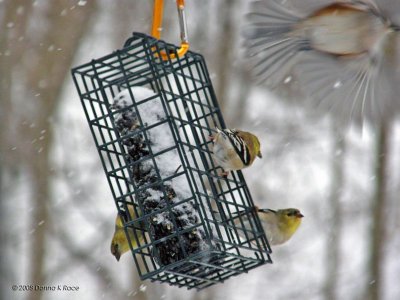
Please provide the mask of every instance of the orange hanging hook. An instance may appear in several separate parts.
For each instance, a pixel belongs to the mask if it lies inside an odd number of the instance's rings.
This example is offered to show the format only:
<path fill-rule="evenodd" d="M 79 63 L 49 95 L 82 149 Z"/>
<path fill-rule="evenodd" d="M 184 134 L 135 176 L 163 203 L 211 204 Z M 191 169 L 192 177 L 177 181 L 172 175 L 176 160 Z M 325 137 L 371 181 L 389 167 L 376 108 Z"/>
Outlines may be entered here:
<path fill-rule="evenodd" d="M 180 30 L 181 44 L 180 48 L 177 52 L 178 57 L 182 56 L 188 51 L 189 47 L 186 19 L 185 12 L 185 0 L 176 0 L 179 18 Z M 151 35 L 157 39 L 160 39 L 161 35 L 162 27 L 163 5 L 164 0 L 154 0 L 153 19 Z M 169 58 L 174 59 L 176 54 L 168 54 L 162 51 L 161 55 L 163 60 L 167 60 Z"/>

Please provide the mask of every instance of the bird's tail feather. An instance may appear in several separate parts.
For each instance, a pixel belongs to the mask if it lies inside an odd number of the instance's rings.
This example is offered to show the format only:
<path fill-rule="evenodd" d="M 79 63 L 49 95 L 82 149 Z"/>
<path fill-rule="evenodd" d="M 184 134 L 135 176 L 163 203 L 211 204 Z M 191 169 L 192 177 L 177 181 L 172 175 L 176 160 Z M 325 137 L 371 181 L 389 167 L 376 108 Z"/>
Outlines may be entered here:
<path fill-rule="evenodd" d="M 291 34 L 296 23 L 302 18 L 278 1 L 273 0 L 271 1 L 258 1 L 252 2 L 250 7 L 251 11 L 247 16 L 248 22 L 248 26 L 243 30 L 244 44 L 248 58 L 249 57 L 257 79 L 260 82 L 265 82 L 268 86 L 274 87 L 280 83 L 289 71 L 302 49 L 308 49 L 308 42 L 301 38 Z"/>

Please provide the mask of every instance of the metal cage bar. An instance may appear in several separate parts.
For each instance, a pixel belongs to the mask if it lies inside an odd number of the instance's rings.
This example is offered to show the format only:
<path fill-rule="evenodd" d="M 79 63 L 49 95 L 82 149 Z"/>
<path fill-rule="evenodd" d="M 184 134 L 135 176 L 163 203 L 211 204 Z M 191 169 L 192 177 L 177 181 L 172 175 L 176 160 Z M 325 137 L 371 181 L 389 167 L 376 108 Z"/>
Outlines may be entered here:
<path fill-rule="evenodd" d="M 141 33 L 134 33 L 121 50 L 72 69 L 72 74 L 118 211 L 126 216 L 124 227 L 140 277 L 182 287 L 202 289 L 248 271 L 261 265 L 272 262 L 270 256 L 271 251 L 254 207 L 250 192 L 241 171 L 233 172 L 227 179 L 219 175 L 221 168 L 214 163 L 212 153 L 212 143 L 208 137 L 214 132 L 216 127 L 226 128 L 203 57 L 192 51 L 181 57 L 171 56 L 167 59 L 161 58 L 160 53 L 176 53 L 177 47 Z"/>

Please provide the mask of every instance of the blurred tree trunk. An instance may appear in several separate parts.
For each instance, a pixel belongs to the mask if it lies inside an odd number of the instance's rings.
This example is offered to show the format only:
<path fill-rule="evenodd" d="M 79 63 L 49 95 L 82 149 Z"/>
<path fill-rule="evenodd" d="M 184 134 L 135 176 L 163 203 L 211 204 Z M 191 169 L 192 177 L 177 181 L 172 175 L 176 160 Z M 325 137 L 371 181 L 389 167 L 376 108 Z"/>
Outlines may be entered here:
<path fill-rule="evenodd" d="M 24 0 L 16 0 L 14 1 L 9 1 L 3 4 L 4 12 L 0 30 L 0 103 L 1 107 L 0 112 L 0 125 L 2 129 L 0 132 L 0 144 L 1 162 L 4 167 L 2 171 L 4 172 L 9 168 L 17 169 L 20 161 L 18 157 L 21 156 L 20 147 L 16 147 L 20 141 L 17 135 L 16 129 L 19 118 L 14 116 L 15 106 L 13 102 L 12 88 L 14 87 L 12 78 L 15 72 L 15 65 L 19 63 L 22 55 L 27 46 L 25 38 L 28 20 L 32 9 L 32 3 Z M 16 151 L 11 151 L 11 144 Z"/>
<path fill-rule="evenodd" d="M 330 214 L 329 218 L 326 223 L 330 225 L 327 236 L 326 253 L 326 274 L 324 290 L 325 300 L 333 300 L 337 299 L 336 292 L 338 277 L 338 270 L 340 263 L 340 243 L 342 220 L 342 212 L 340 202 L 342 196 L 344 184 L 345 170 L 344 162 L 346 147 L 344 138 L 337 129 L 336 126 L 332 126 L 333 145 L 332 162 L 331 170 L 332 172 L 332 177 L 330 197 L 328 204 L 328 211 Z"/>
<path fill-rule="evenodd" d="M 87 27 L 90 15 L 93 11 L 95 1 L 88 1 L 85 6 L 79 6 L 71 11 L 71 2 L 67 0 L 61 1 L 48 1 L 48 5 L 45 9 L 45 14 L 48 26 L 42 35 L 37 35 L 27 32 L 25 38 L 31 42 L 29 49 L 31 58 L 22 71 L 26 74 L 26 84 L 23 99 L 27 99 L 27 109 L 21 107 L 17 109 L 29 126 L 21 125 L 19 141 L 30 141 L 30 143 L 25 143 L 22 161 L 26 166 L 31 178 L 32 194 L 30 205 L 33 209 L 31 222 L 32 236 L 30 250 L 31 248 L 29 284 L 44 284 L 45 276 L 44 271 L 46 252 L 46 236 L 48 223 L 48 207 L 51 198 L 50 191 L 50 178 L 51 172 L 50 153 L 53 140 L 52 127 L 53 117 L 58 105 L 65 77 L 69 75 L 69 70 L 75 51 L 84 32 Z M 31 300 L 41 299 L 41 292 L 35 292 L 28 295 Z"/>
<path fill-rule="evenodd" d="M 0 24 L 0 132 L 0 257 L 0 299 L 10 299 L 16 294 L 11 289 L 12 284 L 17 284 L 18 272 L 14 265 L 9 263 L 16 259 L 16 253 L 20 252 L 19 245 L 14 241 L 19 239 L 21 233 L 15 231 L 15 227 L 9 225 L 16 221 L 13 218 L 20 216 L 19 212 L 10 203 L 7 193 L 11 192 L 17 189 L 17 180 L 15 180 L 18 175 L 19 163 L 18 154 L 20 150 L 17 143 L 18 139 L 15 131 L 16 121 L 13 117 L 12 84 L 14 65 L 18 61 L 21 56 L 24 43 L 22 37 L 26 29 L 28 17 L 31 11 L 32 3 L 27 3 L 23 0 L 17 0 L 1 3 Z"/>
<path fill-rule="evenodd" d="M 211 33 L 211 26 L 210 21 L 204 22 L 204 20 L 210 20 L 211 8 L 210 4 L 210 0 L 202 0 L 201 3 L 194 3 L 196 6 L 196 15 L 193 14 L 196 19 L 196 27 L 192 30 L 190 30 L 189 35 L 189 39 L 191 43 L 191 47 L 193 47 L 197 52 L 201 53 L 206 57 L 210 57 L 210 61 L 213 57 L 212 52 L 212 47 L 210 47 L 209 41 Z"/>
<path fill-rule="evenodd" d="M 234 10 L 236 2 L 235 0 L 221 0 L 218 8 L 220 19 L 219 17 L 218 23 L 220 27 L 218 48 L 217 53 L 217 65 L 216 69 L 217 75 L 217 84 L 216 93 L 222 112 L 225 113 L 226 104 L 228 95 L 230 81 L 232 78 L 231 74 L 232 72 L 232 59 L 231 61 L 234 45 L 235 29 Z"/>
<path fill-rule="evenodd" d="M 384 251 L 386 243 L 386 217 L 385 217 L 387 202 L 387 189 L 389 156 L 390 144 L 389 146 L 390 132 L 390 126 L 391 122 L 389 120 L 385 120 L 381 125 L 377 138 L 377 146 L 375 167 L 376 181 L 375 193 L 372 205 L 372 224 L 370 234 L 371 239 L 370 241 L 369 266 L 368 270 L 367 295 L 363 299 L 378 300 L 382 298 L 382 291 L 384 274 Z"/>
<path fill-rule="evenodd" d="M 0 254 L 1 252 L 0 259 L 0 299 L 5 299 L 10 298 L 10 287 L 15 279 L 15 273 L 7 262 L 7 258 L 5 254 L 7 250 L 6 245 L 8 245 L 9 236 L 7 230 L 7 222 L 10 220 L 6 213 L 3 196 L 4 196 L 3 171 L 2 154 L 0 157 Z"/>
<path fill-rule="evenodd" d="M 140 31 L 147 32 L 145 27 L 142 29 L 137 23 L 131 21 L 138 21 L 143 16 L 143 12 L 138 9 L 138 2 L 130 0 L 119 0 L 118 3 L 113 4 L 111 12 L 113 18 L 112 23 L 114 35 L 111 37 L 113 45 L 117 48 L 121 48 L 126 40 L 130 37 L 133 31 Z M 148 20 L 150 24 L 151 15 L 149 15 Z M 135 27 L 133 23 L 136 23 Z M 140 29 L 135 28 L 140 28 Z"/>

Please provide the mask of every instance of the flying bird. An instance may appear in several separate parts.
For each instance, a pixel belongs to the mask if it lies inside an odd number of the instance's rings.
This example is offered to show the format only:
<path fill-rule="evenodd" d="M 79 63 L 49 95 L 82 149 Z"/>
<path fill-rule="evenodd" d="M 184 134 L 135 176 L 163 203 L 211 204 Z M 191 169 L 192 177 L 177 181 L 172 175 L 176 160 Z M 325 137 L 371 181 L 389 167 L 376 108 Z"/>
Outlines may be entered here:
<path fill-rule="evenodd" d="M 380 1 L 376 3 L 372 0 L 348 1 L 312 1 L 299 0 L 295 1 L 263 0 L 251 2 L 248 17 L 248 25 L 243 32 L 247 53 L 253 65 L 253 71 L 258 81 L 274 88 L 294 78 L 313 105 L 325 111 L 333 111 L 345 121 L 369 119 L 374 122 L 378 122 L 394 113 L 400 107 L 397 95 L 400 91 L 399 81 L 400 77 L 400 44 L 398 18 L 394 12 L 400 13 L 400 5 L 394 0 Z"/>

